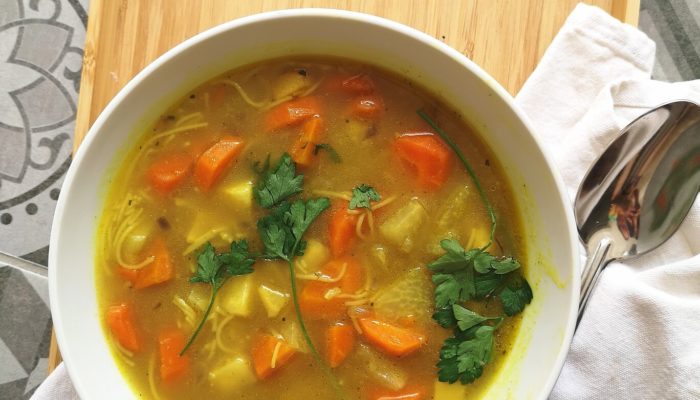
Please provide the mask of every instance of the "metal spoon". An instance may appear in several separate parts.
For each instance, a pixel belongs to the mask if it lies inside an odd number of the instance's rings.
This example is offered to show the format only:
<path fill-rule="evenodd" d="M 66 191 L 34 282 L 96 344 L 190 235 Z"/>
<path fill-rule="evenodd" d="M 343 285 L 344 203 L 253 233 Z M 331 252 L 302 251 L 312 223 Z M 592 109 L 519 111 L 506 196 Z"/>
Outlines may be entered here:
<path fill-rule="evenodd" d="M 39 264 L 0 251 L 0 265 L 7 265 L 24 271 L 25 272 L 37 275 L 43 278 L 47 278 L 47 268 Z"/>
<path fill-rule="evenodd" d="M 665 242 L 675 233 L 690 209 L 700 188 L 700 106 L 689 101 L 677 101 L 660 106 L 646 113 L 629 124 L 595 162 L 584 178 L 579 188 L 574 205 L 576 220 L 580 237 L 588 252 L 588 259 L 583 271 L 580 303 L 577 322 L 577 327 L 584 313 L 590 296 L 604 267 L 611 261 L 632 258 L 653 250 Z"/>

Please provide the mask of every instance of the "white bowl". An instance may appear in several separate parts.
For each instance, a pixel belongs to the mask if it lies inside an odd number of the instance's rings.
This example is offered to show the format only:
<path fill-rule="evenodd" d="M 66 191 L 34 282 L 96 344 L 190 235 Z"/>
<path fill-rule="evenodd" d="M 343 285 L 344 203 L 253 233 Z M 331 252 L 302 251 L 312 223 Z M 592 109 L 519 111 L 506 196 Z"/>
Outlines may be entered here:
<path fill-rule="evenodd" d="M 536 139 L 522 111 L 517 108 L 509 94 L 480 68 L 457 51 L 425 34 L 395 22 L 363 14 L 323 9 L 303 9 L 265 13 L 232 21 L 203 32 L 175 47 L 144 69 L 117 94 L 95 122 L 79 149 L 67 174 L 57 206 L 50 242 L 49 273 L 51 309 L 60 350 L 77 391 L 83 399 L 126 399 L 134 396 L 115 365 L 99 321 L 94 272 L 96 230 L 107 186 L 114 170 L 138 134 L 176 99 L 198 84 L 226 70 L 261 60 L 293 54 L 323 54 L 347 57 L 386 68 L 423 84 L 468 118 L 499 157 L 509 178 L 524 216 L 529 243 L 527 279 L 533 284 L 534 300 L 524 313 L 523 325 L 515 344 L 516 349 L 485 397 L 498 399 L 507 397 L 545 399 L 556 381 L 572 337 L 578 302 L 579 287 L 577 238 L 572 213 L 561 180 Z"/>

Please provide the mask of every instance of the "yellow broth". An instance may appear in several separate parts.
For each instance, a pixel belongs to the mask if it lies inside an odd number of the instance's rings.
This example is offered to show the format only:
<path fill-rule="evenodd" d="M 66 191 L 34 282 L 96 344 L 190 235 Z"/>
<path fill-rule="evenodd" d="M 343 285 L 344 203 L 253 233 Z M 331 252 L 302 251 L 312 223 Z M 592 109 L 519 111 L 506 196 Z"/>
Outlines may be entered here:
<path fill-rule="evenodd" d="M 398 158 L 391 144 L 399 133 L 432 131 L 415 110 L 425 109 L 456 142 L 470 160 L 497 213 L 499 225 L 491 252 L 526 259 L 523 231 L 510 186 L 497 160 L 469 124 L 447 106 L 418 85 L 374 67 L 339 59 L 306 57 L 279 59 L 227 72 L 192 90 L 159 117 L 126 157 L 110 187 L 98 233 L 97 284 L 102 315 L 112 305 L 124 303 L 131 305 L 141 348 L 133 353 L 119 346 L 105 323 L 105 332 L 112 346 L 115 359 L 138 398 L 186 399 L 335 398 L 335 393 L 321 367 L 303 350 L 267 379 L 234 385 L 213 383 L 211 373 L 236 357 L 250 363 L 252 337 L 260 332 L 278 335 L 304 349 L 292 301 L 288 301 L 275 318 L 269 318 L 257 292 L 261 284 L 288 295 L 291 291 L 288 266 L 280 261 L 257 260 L 252 275 L 230 278 L 221 290 L 208 321 L 187 353 L 190 363 L 187 373 L 175 382 L 160 381 L 158 335 L 165 329 L 178 328 L 188 338 L 201 318 L 210 293 L 210 286 L 188 281 L 196 269 L 197 239 L 208 238 L 219 251 L 226 251 L 232 240 L 247 239 L 252 250 L 262 249 L 255 222 L 268 212 L 253 202 L 249 209 L 241 209 L 224 190 L 244 182 L 258 183 L 257 170 L 269 155 L 273 166 L 284 152 L 289 152 L 301 129 L 298 125 L 267 133 L 264 119 L 269 111 L 251 106 L 231 82 L 235 82 L 253 102 L 269 103 L 285 95 L 284 85 L 295 88 L 293 73 L 303 76 L 305 83 L 292 96 L 306 90 L 321 100 L 326 131 L 322 140 L 336 150 L 342 160 L 336 163 L 325 149 L 320 149 L 309 166 L 296 171 L 304 174 L 303 198 L 317 197 L 326 192 L 348 192 L 362 183 L 374 186 L 384 199 L 396 197 L 388 206 L 373 212 L 374 232 L 364 226 L 364 239 L 357 239 L 351 255 L 358 261 L 369 286 L 370 301 L 362 307 L 372 310 L 374 296 L 417 267 L 420 282 L 429 282 L 415 290 L 434 296 L 426 264 L 442 254 L 438 242 L 449 234 L 464 245 L 481 246 L 488 238 L 489 222 L 486 211 L 466 171 L 454 161 L 445 184 L 433 191 L 417 185 L 415 175 Z M 368 399 L 372 388 L 385 385 L 372 364 L 397 370 L 412 387 L 424 387 L 424 398 L 433 398 L 440 345 L 451 333 L 430 319 L 433 304 L 414 313 L 412 325 L 429 339 L 416 353 L 399 358 L 384 354 L 358 335 L 353 351 L 339 367 L 332 370 L 349 398 Z M 245 139 L 245 147 L 210 191 L 202 192 L 190 177 L 166 196 L 152 189 L 145 174 L 151 164 L 164 154 L 202 152 L 202 146 L 230 133 Z M 164 239 L 176 273 L 173 280 L 139 289 L 118 273 L 117 246 L 125 263 L 137 263 L 145 257 L 143 247 L 156 236 Z M 348 94 L 327 88 L 323 81 L 339 74 L 345 76 L 362 75 L 370 78 L 383 100 L 383 110 L 376 120 L 348 116 Z M 408 251 L 383 237 L 379 228 L 413 198 L 418 200 L 427 214 Z M 495 335 L 494 355 L 481 378 L 465 387 L 469 397 L 479 397 L 492 383 L 492 378 L 509 355 L 520 321 L 518 316 L 506 319 Z M 228 287 L 243 279 L 251 279 L 250 317 L 230 316 L 221 304 Z M 329 209 L 314 222 L 304 238 L 328 246 Z M 324 329 L 336 321 L 304 319 L 316 348 L 324 357 Z M 499 300 L 469 303 L 470 308 L 485 315 L 502 315 Z M 441 218 L 458 201 L 459 218 Z M 298 291 L 309 282 L 298 280 Z M 188 321 L 185 309 L 194 314 Z M 331 197 L 334 208 L 340 202 Z"/>

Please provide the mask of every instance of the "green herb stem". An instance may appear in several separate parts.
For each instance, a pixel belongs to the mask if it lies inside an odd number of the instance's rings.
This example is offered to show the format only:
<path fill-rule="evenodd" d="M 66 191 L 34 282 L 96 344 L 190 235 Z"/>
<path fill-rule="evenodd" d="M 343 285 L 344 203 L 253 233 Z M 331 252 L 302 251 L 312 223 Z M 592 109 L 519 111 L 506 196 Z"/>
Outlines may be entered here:
<path fill-rule="evenodd" d="M 218 291 L 218 285 L 213 285 L 210 300 L 207 308 L 198 326 L 184 347 L 181 351 L 179 355 L 182 356 L 187 350 L 194 341 L 203 327 L 208 318 L 211 310 L 214 303 L 215 297 Z"/>
<path fill-rule="evenodd" d="M 493 243 L 496 227 L 496 218 L 495 213 L 487 196 L 475 172 L 466 158 L 460 149 L 448 135 L 422 110 L 418 110 L 417 114 L 431 126 L 456 154 L 466 169 L 475 185 L 490 218 L 491 226 L 489 241 L 482 249 L 483 250 L 487 249 Z"/>
<path fill-rule="evenodd" d="M 331 383 L 339 398 L 344 399 L 346 398 L 335 376 L 325 363 L 321 358 L 313 343 L 304 323 L 303 318 L 298 299 L 296 285 L 296 274 L 294 266 L 290 258 L 285 258 L 288 264 L 290 272 L 290 276 L 292 297 L 297 319 L 300 325 L 302 333 L 312 355 L 314 359 L 321 368 Z M 296 249 L 299 243 L 298 240 L 293 247 L 291 254 L 296 254 Z"/>

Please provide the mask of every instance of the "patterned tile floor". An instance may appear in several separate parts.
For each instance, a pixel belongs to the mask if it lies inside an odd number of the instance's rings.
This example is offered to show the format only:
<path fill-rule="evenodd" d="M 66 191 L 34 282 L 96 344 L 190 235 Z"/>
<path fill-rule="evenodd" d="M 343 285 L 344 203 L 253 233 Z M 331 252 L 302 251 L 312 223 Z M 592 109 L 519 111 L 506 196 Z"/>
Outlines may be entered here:
<path fill-rule="evenodd" d="M 0 0 L 0 250 L 47 265 L 49 227 L 62 180 L 69 163 L 87 15 L 88 0 Z M 45 378 L 51 326 L 46 279 L 23 273 L 10 267 L 0 265 L 0 400 L 29 398 L 38 384 Z M 700 0 L 641 0 L 640 28 L 657 42 L 657 61 L 654 73 L 656 79 L 673 81 L 700 79 Z"/>

